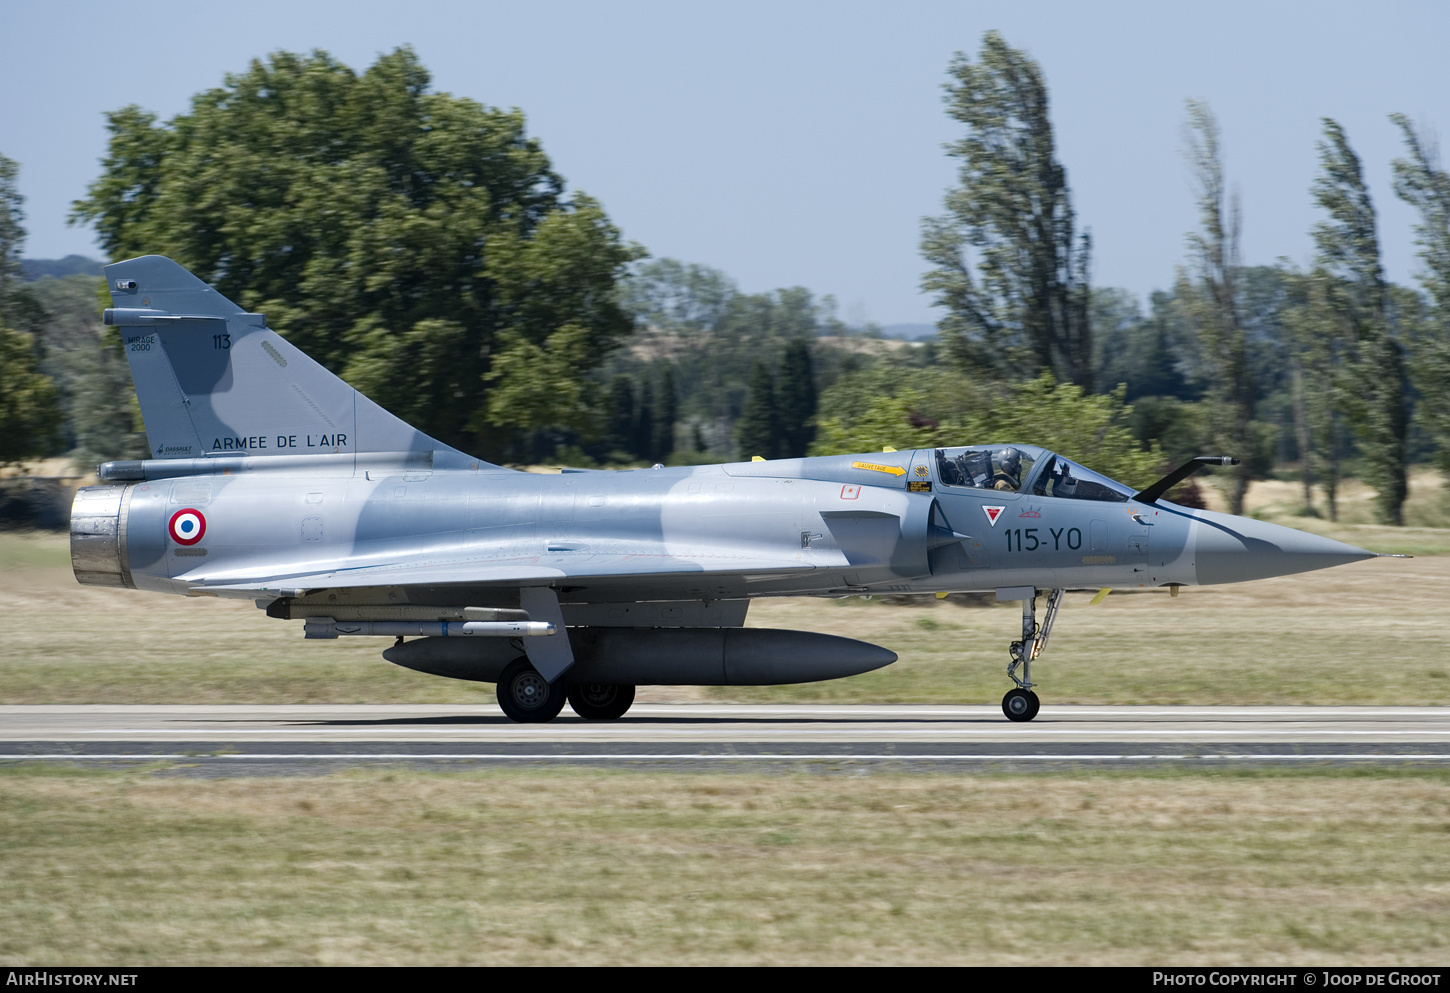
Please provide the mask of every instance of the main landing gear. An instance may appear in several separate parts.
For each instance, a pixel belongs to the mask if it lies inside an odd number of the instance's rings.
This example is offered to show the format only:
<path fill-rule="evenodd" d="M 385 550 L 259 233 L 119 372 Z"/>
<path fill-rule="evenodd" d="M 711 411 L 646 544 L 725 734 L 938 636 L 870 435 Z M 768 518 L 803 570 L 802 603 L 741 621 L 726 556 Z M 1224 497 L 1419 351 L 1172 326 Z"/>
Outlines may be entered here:
<path fill-rule="evenodd" d="M 553 720 L 561 711 L 566 699 L 566 687 L 561 679 L 551 684 L 524 658 L 518 658 L 507 665 L 501 674 L 496 686 L 497 701 L 507 717 L 519 723 L 541 723 Z"/>
<path fill-rule="evenodd" d="M 552 721 L 561 711 L 566 700 L 577 715 L 587 720 L 616 720 L 626 713 L 635 699 L 635 686 L 627 684 L 582 684 L 566 685 L 563 677 L 549 684 L 526 658 L 518 658 L 505 667 L 496 686 L 497 701 L 507 717 L 519 723 L 540 723 Z"/>
<path fill-rule="evenodd" d="M 623 716 L 634 702 L 636 686 L 627 684 L 576 684 L 568 687 L 567 696 L 570 705 L 577 715 L 587 720 L 613 720 Z"/>
<path fill-rule="evenodd" d="M 1031 664 L 1046 647 L 1065 589 L 1049 590 L 1043 622 L 1039 628 L 1036 619 L 1036 589 L 1032 596 L 1023 600 L 1022 640 L 1012 642 L 1009 649 L 1012 660 L 1007 669 L 1007 675 L 1018 687 L 1006 693 L 1002 701 L 1002 710 L 1009 721 L 1024 722 L 1033 720 L 1039 712 L 1040 700 L 1033 691 L 1030 676 Z M 1021 678 L 1016 674 L 1020 665 L 1022 672 Z"/>

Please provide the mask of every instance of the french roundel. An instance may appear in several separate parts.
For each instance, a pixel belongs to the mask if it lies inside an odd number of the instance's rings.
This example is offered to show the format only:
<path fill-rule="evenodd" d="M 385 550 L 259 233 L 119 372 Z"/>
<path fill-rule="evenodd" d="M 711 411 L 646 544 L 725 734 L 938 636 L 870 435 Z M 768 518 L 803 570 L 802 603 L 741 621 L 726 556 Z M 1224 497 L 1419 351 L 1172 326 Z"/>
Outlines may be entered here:
<path fill-rule="evenodd" d="M 188 546 L 193 545 L 200 541 L 206 532 L 206 521 L 201 512 L 192 508 L 185 508 L 175 513 L 170 519 L 168 528 L 171 538 L 179 544 Z"/>

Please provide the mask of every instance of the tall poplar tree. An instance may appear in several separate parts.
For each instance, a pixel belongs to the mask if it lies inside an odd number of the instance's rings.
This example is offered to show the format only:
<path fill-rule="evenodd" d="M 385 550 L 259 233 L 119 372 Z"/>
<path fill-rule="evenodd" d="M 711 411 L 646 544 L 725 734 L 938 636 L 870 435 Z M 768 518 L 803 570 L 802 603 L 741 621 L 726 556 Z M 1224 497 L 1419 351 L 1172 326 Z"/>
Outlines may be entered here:
<path fill-rule="evenodd" d="M 1057 159 L 1049 116 L 1047 89 L 1039 66 L 1023 52 L 1010 47 L 997 32 L 986 33 L 977 62 L 958 52 L 950 64 L 945 98 L 950 116 L 965 126 L 965 136 L 947 145 L 948 154 L 960 160 L 959 185 L 946 193 L 944 216 L 923 220 L 922 253 L 933 266 L 921 284 L 947 312 L 937 326 L 959 362 L 991 368 L 1017 379 L 1052 370 L 1057 378 L 1092 390 L 1093 351 L 1089 315 L 1089 237 L 1077 235 L 1066 171 Z"/>
<path fill-rule="evenodd" d="M 1354 388 L 1351 361 L 1352 345 L 1344 319 L 1335 304 L 1336 294 L 1331 277 L 1321 269 L 1307 274 L 1294 274 L 1290 280 L 1294 300 L 1283 315 L 1292 346 L 1291 354 L 1294 415 L 1302 466 L 1301 475 L 1305 513 L 1314 515 L 1313 487 L 1317 485 L 1324 493 L 1330 520 L 1338 521 L 1338 494 L 1344 458 L 1350 444 L 1346 422 L 1347 398 Z"/>
<path fill-rule="evenodd" d="M 1352 344 L 1352 385 L 1345 395 L 1345 405 L 1358 438 L 1365 479 L 1376 491 L 1376 513 L 1383 524 L 1402 525 L 1402 507 L 1407 495 L 1406 444 L 1409 421 L 1405 365 L 1401 347 L 1391 327 L 1387 290 L 1380 261 L 1375 212 L 1357 159 L 1339 123 L 1326 118 L 1319 147 L 1321 170 L 1312 187 L 1313 199 L 1329 216 L 1313 228 L 1316 270 L 1326 274 L 1331 309 L 1341 318 Z"/>
<path fill-rule="evenodd" d="M 1442 475 L 1450 481 L 1450 175 L 1441 167 L 1433 140 L 1417 132 L 1407 117 L 1397 113 L 1390 118 L 1403 132 L 1407 156 L 1393 161 L 1395 193 L 1418 210 L 1420 220 L 1415 229 L 1422 268 L 1417 277 L 1428 298 L 1429 308 L 1413 340 L 1412 378 L 1418 389 L 1417 418 L 1437 442 L 1436 464 Z"/>
<path fill-rule="evenodd" d="M 1206 103 L 1192 99 L 1187 102 L 1188 120 L 1184 130 L 1185 152 L 1196 189 L 1201 228 L 1188 236 L 1191 265 L 1178 273 L 1177 296 L 1199 342 L 1200 359 L 1208 374 L 1214 438 L 1226 453 L 1240 458 L 1240 465 L 1232 471 L 1228 494 L 1231 513 L 1240 514 L 1251 476 L 1255 442 L 1252 420 L 1257 391 L 1249 358 L 1247 336 L 1238 309 L 1239 246 L 1241 214 L 1237 193 L 1229 194 L 1224 177 L 1222 143 L 1217 121 Z"/>

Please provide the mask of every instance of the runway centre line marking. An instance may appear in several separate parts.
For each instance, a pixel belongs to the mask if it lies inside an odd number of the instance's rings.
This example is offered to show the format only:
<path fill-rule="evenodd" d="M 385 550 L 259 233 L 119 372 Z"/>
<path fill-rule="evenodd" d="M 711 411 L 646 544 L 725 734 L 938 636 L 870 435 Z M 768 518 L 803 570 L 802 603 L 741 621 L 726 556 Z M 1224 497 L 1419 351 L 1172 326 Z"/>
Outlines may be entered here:
<path fill-rule="evenodd" d="M 591 726 L 577 729 L 562 727 L 532 732 L 507 727 L 472 731 L 459 728 L 384 728 L 376 729 L 300 727 L 267 729 L 151 728 L 63 729 L 56 733 L 96 735 L 111 734 L 201 735 L 243 736 L 248 735 L 403 735 L 424 736 L 474 734 L 481 736 L 498 733 L 576 737 L 605 735 L 612 738 L 647 737 L 688 734 L 701 735 L 742 734 L 779 737 L 783 735 L 804 736 L 855 734 L 906 736 L 977 736 L 1003 734 L 1004 728 L 877 729 L 853 727 L 832 728 L 722 729 L 661 728 L 657 729 L 630 728 L 615 730 Z M 1123 729 L 1085 727 L 1081 728 L 1026 728 L 1008 733 L 1034 736 L 1100 734 L 1144 736 L 1216 735 L 1221 736 L 1259 735 L 1264 736 L 1320 735 L 1328 734 L 1352 736 L 1397 735 L 1450 736 L 1450 729 L 1350 729 L 1328 728 L 1257 729 Z"/>
<path fill-rule="evenodd" d="M 1379 755 L 1327 753 L 1319 754 L 1155 754 L 1123 755 L 1101 754 L 1069 755 L 960 754 L 916 755 L 825 753 L 818 754 L 766 753 L 675 754 L 669 753 L 640 753 L 607 755 L 539 753 L 530 754 L 482 753 L 298 753 L 209 755 L 116 753 L 72 755 L 63 754 L 11 755 L 0 756 L 0 762 L 14 762 L 52 760 L 76 761 L 241 760 L 320 760 L 337 761 L 382 760 L 601 761 L 642 760 L 707 761 L 776 760 L 983 761 L 1027 761 L 1031 762 L 1180 760 L 1187 761 L 1324 761 L 1450 761 L 1450 754 L 1422 753 L 1384 754 Z"/>

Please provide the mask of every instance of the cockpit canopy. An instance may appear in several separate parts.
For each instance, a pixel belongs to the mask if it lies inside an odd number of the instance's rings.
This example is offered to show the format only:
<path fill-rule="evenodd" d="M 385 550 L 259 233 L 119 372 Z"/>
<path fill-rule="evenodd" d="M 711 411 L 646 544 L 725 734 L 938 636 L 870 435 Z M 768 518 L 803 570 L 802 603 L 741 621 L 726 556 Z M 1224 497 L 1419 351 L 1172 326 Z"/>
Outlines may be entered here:
<path fill-rule="evenodd" d="M 1020 492 L 1023 482 L 1030 478 L 1037 461 L 1044 453 L 1041 449 L 1027 446 L 970 446 L 970 447 L 935 450 L 940 483 L 947 485 Z"/>
<path fill-rule="evenodd" d="M 938 479 L 942 486 L 985 489 L 1061 498 L 1116 502 L 1126 502 L 1135 491 L 1109 478 L 1036 446 L 1018 445 L 987 445 L 935 450 Z"/>

